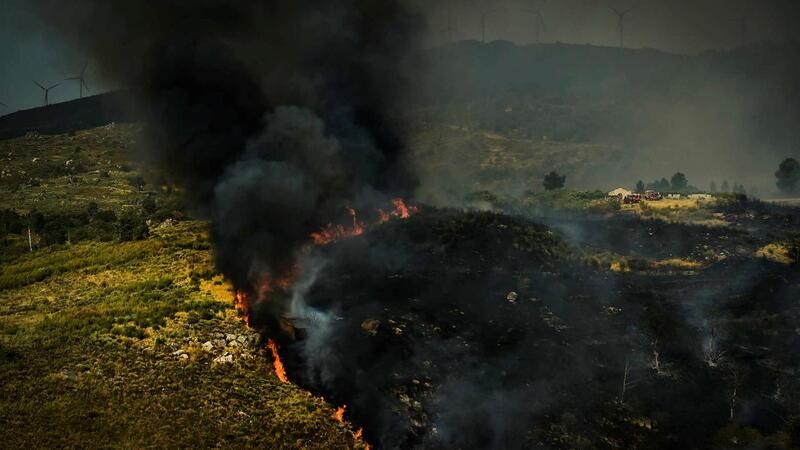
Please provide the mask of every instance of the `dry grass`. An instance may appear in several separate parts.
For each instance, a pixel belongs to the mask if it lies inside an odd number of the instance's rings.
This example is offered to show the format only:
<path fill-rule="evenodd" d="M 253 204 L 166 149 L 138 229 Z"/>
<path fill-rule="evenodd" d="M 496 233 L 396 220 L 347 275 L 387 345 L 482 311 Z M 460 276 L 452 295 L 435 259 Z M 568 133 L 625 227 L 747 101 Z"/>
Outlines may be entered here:
<path fill-rule="evenodd" d="M 788 265 L 795 262 L 790 255 L 790 250 L 785 243 L 782 243 L 777 242 L 768 244 L 756 251 L 756 257 L 764 258 L 779 263 Z"/>
<path fill-rule="evenodd" d="M 0 273 L 0 427 L 3 431 L 2 448 L 359 448 L 364 446 L 353 438 L 353 427 L 333 418 L 335 408 L 294 385 L 280 382 L 273 373 L 271 361 L 254 332 L 244 328 L 233 307 L 231 287 L 215 274 L 206 223 L 184 221 L 152 226 L 149 239 L 132 242 L 81 242 L 47 247 L 4 258 Z M 0 141 L 4 170 L 13 174 L 0 178 L 0 208 L 51 210 L 84 209 L 90 199 L 109 209 L 135 208 L 140 193 L 127 184 L 124 151 L 134 137 L 130 127 L 114 126 L 67 135 Z M 77 180 L 63 174 L 64 161 L 79 146 L 83 164 Z M 241 336 L 245 344 L 231 344 L 225 336 Z M 23 178 L 32 175 L 42 178 L 36 187 Z M 209 350 L 202 346 L 206 341 L 219 341 L 223 343 Z M 229 353 L 231 362 L 214 361 Z M 94 170 L 109 171 L 108 177 Z"/>

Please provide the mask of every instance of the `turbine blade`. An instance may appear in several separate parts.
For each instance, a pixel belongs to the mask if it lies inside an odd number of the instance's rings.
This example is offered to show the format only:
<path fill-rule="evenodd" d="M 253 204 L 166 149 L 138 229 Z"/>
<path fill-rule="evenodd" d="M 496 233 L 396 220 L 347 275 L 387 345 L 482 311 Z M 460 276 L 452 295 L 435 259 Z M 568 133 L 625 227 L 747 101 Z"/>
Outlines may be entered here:
<path fill-rule="evenodd" d="M 35 80 L 32 80 L 37 86 L 44 90 L 45 90 L 45 87 L 41 84 Z"/>
<path fill-rule="evenodd" d="M 8 108 L 6 107 L 8 107 L 5 103 L 1 102 L 0 101 L 0 106 Z"/>
<path fill-rule="evenodd" d="M 50 90 L 62 84 L 60 83 L 58 83 L 53 85 L 46 89 L 49 90 Z"/>
<path fill-rule="evenodd" d="M 79 77 L 69 77 L 67 78 L 63 79 L 65 80 L 78 80 L 82 78 Z"/>

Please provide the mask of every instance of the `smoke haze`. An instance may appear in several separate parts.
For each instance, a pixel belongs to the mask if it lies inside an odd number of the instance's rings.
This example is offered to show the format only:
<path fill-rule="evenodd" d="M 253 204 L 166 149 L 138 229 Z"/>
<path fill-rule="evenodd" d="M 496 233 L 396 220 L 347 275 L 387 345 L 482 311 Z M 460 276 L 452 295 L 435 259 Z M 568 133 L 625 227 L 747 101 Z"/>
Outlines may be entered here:
<path fill-rule="evenodd" d="M 92 55 L 108 77 L 135 89 L 147 120 L 149 141 L 147 158 L 168 173 L 170 178 L 186 191 L 196 212 L 213 219 L 213 235 L 219 267 L 241 288 L 249 289 L 260 282 L 256 277 L 277 277 L 290 271 L 297 252 L 309 235 L 346 211 L 344 207 L 372 205 L 408 191 L 414 181 L 404 168 L 402 137 L 389 115 L 398 107 L 415 62 L 416 36 L 422 20 L 396 2 L 340 1 L 322 3 L 301 1 L 231 3 L 211 0 L 191 3 L 169 2 L 157 5 L 127 2 L 80 1 L 65 12 L 57 11 L 55 2 L 39 2 L 39 10 L 48 23 Z"/>

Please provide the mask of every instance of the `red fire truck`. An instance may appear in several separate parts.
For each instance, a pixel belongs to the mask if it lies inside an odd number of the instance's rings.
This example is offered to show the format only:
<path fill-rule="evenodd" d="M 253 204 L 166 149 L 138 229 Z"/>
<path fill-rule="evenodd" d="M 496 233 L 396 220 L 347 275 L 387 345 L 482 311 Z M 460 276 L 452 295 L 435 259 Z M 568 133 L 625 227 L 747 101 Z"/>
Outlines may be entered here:
<path fill-rule="evenodd" d="M 628 204 L 633 204 L 640 203 L 642 200 L 642 196 L 641 194 L 633 193 L 634 194 L 629 194 L 623 198 L 623 203 Z"/>

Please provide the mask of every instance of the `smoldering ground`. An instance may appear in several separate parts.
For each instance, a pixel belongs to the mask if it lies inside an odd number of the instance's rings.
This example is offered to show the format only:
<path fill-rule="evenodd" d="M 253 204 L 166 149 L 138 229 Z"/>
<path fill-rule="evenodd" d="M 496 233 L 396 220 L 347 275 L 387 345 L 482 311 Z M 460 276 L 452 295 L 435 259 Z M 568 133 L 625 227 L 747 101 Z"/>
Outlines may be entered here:
<path fill-rule="evenodd" d="M 411 220 L 392 222 L 363 236 L 316 249 L 317 270 L 303 295 L 305 307 L 330 313 L 321 323 L 298 323 L 307 340 L 326 342 L 311 352 L 305 341 L 285 343 L 290 374 L 337 403 L 346 403 L 354 421 L 364 426 L 369 441 L 386 448 L 573 448 L 607 438 L 623 447 L 672 448 L 679 446 L 725 448 L 725 433 L 747 428 L 781 439 L 798 391 L 791 374 L 798 361 L 792 353 L 798 342 L 790 318 L 799 312 L 790 299 L 797 294 L 800 280 L 794 267 L 734 255 L 693 275 L 671 270 L 618 273 L 595 269 L 582 262 L 579 248 L 565 243 L 561 234 L 523 219 L 492 213 L 466 213 L 425 208 Z M 735 248 L 753 239 L 733 230 L 718 242 L 704 241 L 650 249 L 654 254 L 683 256 L 708 243 L 715 248 Z M 610 235 L 617 225 L 593 222 L 593 229 Z M 648 245 L 646 234 L 629 238 Z"/>
<path fill-rule="evenodd" d="M 516 217 L 425 209 L 407 222 L 392 222 L 362 237 L 317 249 L 306 260 L 292 292 L 278 292 L 256 310 L 255 323 L 274 336 L 280 315 L 296 315 L 299 341 L 282 340 L 291 377 L 297 382 L 347 407 L 370 441 L 383 447 L 502 448 L 585 445 L 604 435 L 627 447 L 706 446 L 729 421 L 730 393 L 739 381 L 704 362 L 704 323 L 674 299 L 685 300 L 679 276 L 667 275 L 660 285 L 645 277 L 629 278 L 586 267 L 563 240 L 544 227 Z M 415 187 L 405 165 L 403 136 L 394 117 L 410 93 L 405 89 L 415 72 L 418 18 L 396 2 L 338 1 L 320 3 L 307 1 L 232 3 L 217 1 L 160 4 L 112 3 L 85 0 L 53 15 L 52 2 L 40 2 L 43 16 L 57 29 L 90 51 L 109 76 L 137 89 L 149 128 L 148 158 L 184 189 L 198 215 L 211 219 L 218 266 L 238 287 L 255 292 L 264 277 L 280 277 L 291 271 L 310 235 L 352 206 L 364 212 Z M 781 324 L 774 352 L 747 366 L 754 388 L 737 392 L 752 405 L 760 402 L 781 372 L 759 365 L 794 345 L 787 324 Z M 733 265 L 725 277 L 753 273 L 739 290 L 743 301 L 755 285 L 769 285 L 780 294 L 780 307 L 792 312 L 796 277 L 774 278 L 770 268 Z M 749 405 L 744 423 L 766 422 L 765 434 L 776 422 Z M 657 417 L 657 427 L 631 423 L 643 417 Z M 789 355 L 783 363 L 794 368 L 796 361 Z M 720 333 L 723 341 L 736 333 Z"/>

